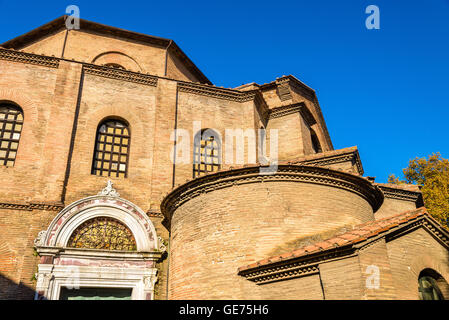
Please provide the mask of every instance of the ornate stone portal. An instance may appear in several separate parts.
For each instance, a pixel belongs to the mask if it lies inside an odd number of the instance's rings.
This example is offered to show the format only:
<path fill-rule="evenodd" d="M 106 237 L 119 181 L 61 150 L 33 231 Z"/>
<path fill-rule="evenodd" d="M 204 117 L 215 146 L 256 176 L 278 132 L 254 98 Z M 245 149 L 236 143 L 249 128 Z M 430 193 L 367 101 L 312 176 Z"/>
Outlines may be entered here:
<path fill-rule="evenodd" d="M 164 252 L 165 247 L 158 236 L 152 223 L 142 210 L 130 202 L 121 198 L 112 185 L 110 180 L 107 185 L 98 195 L 85 198 L 71 204 L 62 210 L 54 219 L 46 231 L 41 231 L 35 241 L 35 248 L 41 258 L 37 274 L 36 299 L 59 299 L 63 288 L 71 289 L 92 288 L 119 288 L 132 289 L 131 299 L 149 300 L 154 298 L 154 287 L 157 280 L 157 271 L 156 264 Z"/>

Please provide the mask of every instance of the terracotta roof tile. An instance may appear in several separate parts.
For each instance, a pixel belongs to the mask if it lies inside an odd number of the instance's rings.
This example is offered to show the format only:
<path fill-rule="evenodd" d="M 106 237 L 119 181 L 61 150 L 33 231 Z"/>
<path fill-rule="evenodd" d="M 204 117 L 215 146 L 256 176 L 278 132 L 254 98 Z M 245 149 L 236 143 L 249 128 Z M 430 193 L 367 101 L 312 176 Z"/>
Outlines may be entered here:
<path fill-rule="evenodd" d="M 425 215 L 430 218 L 431 218 L 424 207 L 422 207 L 417 209 L 408 211 L 389 217 L 364 223 L 356 226 L 351 230 L 342 234 L 333 237 L 307 246 L 298 248 L 292 251 L 276 256 L 271 257 L 249 265 L 240 267 L 239 271 L 251 269 L 260 266 L 268 265 L 272 263 L 308 255 L 315 252 L 337 248 L 344 245 L 360 243 L 371 237 L 378 235 L 395 227 L 408 222 L 418 217 Z"/>

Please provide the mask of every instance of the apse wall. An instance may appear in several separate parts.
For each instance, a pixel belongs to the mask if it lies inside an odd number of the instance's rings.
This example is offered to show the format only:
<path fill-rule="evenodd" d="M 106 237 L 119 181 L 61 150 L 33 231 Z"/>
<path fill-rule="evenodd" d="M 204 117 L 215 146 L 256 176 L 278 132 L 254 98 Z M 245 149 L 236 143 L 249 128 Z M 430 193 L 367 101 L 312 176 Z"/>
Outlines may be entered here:
<path fill-rule="evenodd" d="M 163 201 L 161 207 L 171 232 L 170 253 L 169 299 L 250 299 L 259 297 L 258 286 L 236 275 L 239 267 L 281 252 L 277 251 L 313 236 L 316 241 L 317 234 L 325 236 L 362 223 L 374 220 L 374 212 L 381 205 L 383 198 L 382 192 L 364 178 L 338 171 L 314 167 L 286 165 L 279 167 L 275 174 L 261 175 L 258 167 L 250 167 L 207 175 L 196 179 L 173 190 Z"/>

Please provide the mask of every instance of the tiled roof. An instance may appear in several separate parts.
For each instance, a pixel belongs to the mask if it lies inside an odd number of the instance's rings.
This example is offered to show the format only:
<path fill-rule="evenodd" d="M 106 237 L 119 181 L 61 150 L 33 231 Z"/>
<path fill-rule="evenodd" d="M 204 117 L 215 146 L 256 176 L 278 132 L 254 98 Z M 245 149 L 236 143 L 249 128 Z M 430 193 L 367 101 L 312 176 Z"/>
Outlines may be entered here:
<path fill-rule="evenodd" d="M 315 253 L 337 248 L 359 243 L 376 236 L 395 227 L 405 224 L 424 216 L 428 217 L 432 219 L 425 208 L 423 207 L 417 209 L 405 212 L 392 216 L 358 225 L 353 228 L 353 230 L 346 232 L 323 241 L 317 242 L 312 245 L 305 246 L 283 254 L 264 259 L 249 265 L 240 267 L 237 271 L 241 272 L 250 269 L 261 267 L 274 263 L 295 258 L 304 257 Z"/>

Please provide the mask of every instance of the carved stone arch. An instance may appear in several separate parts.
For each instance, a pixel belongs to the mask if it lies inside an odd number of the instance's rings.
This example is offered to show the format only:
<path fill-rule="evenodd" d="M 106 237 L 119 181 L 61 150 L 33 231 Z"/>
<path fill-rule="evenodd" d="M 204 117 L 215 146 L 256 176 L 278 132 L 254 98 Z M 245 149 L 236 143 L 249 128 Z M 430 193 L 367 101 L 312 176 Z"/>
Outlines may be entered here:
<path fill-rule="evenodd" d="M 93 64 L 102 65 L 117 65 L 121 66 L 125 69 L 131 71 L 138 72 L 142 72 L 142 69 L 135 59 L 124 53 L 117 51 L 110 51 L 99 54 L 91 60 Z"/>
<path fill-rule="evenodd" d="M 66 247 L 70 237 L 77 228 L 82 224 L 91 219 L 99 217 L 108 217 L 119 221 L 129 228 L 135 238 L 138 251 L 148 252 L 158 250 L 159 246 L 158 240 L 155 228 L 152 222 L 141 209 L 127 200 L 117 197 L 111 197 L 102 195 L 98 195 L 79 200 L 71 204 L 65 208 L 54 218 L 49 227 L 43 241 L 43 246 Z"/>
<path fill-rule="evenodd" d="M 56 215 L 46 230 L 40 232 L 34 243 L 38 254 L 41 258 L 38 268 L 36 290 L 36 299 L 60 299 L 65 289 L 104 288 L 131 289 L 131 299 L 148 300 L 154 299 L 154 287 L 157 280 L 157 264 L 166 249 L 161 240 L 157 235 L 155 227 L 143 210 L 131 202 L 120 197 L 109 180 L 107 186 L 97 195 L 81 199 L 69 205 Z M 67 245 L 72 235 L 81 226 L 97 218 L 104 219 L 101 221 L 113 221 L 119 223 L 119 227 L 132 234 L 133 245 L 124 249 L 111 250 L 104 247 L 74 246 Z"/>

